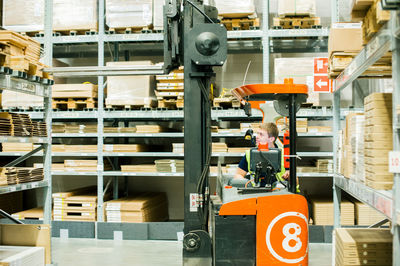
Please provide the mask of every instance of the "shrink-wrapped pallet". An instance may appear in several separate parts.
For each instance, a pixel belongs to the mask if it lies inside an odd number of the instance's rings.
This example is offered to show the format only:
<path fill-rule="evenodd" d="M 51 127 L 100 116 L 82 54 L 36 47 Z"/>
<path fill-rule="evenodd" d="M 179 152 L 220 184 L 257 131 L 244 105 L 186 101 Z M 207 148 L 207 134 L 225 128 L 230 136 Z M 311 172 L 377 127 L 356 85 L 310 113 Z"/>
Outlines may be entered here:
<path fill-rule="evenodd" d="M 41 108 L 44 106 L 43 101 L 43 97 L 22 93 L 7 90 L 3 90 L 1 98 L 1 102 L 2 108 L 15 108 L 28 109 L 32 107 L 35 108 Z"/>
<path fill-rule="evenodd" d="M 222 0 L 215 0 L 215 6 L 216 6 L 218 10 L 218 14 L 226 18 L 236 18 L 245 17 L 254 14 L 256 10 L 255 9 L 254 0 L 234 0 L 230 1 Z"/>
<path fill-rule="evenodd" d="M 147 26 L 152 24 L 152 0 L 106 0 L 106 23 L 108 27 L 113 28 L 143 27 Z"/>
<path fill-rule="evenodd" d="M 164 18 L 163 13 L 164 0 L 153 0 L 153 28 L 156 30 L 163 30 L 163 22 Z"/>
<path fill-rule="evenodd" d="M 53 31 L 76 30 L 86 30 L 97 29 L 98 12 L 97 9 L 97 0 L 71 0 L 67 1 L 63 0 L 53 0 Z M 6 29 L 23 32 L 40 31 L 44 31 L 44 0 L 5 0 L 3 3 L 3 24 Z"/>
<path fill-rule="evenodd" d="M 154 77 L 147 75 L 145 76 L 123 76 L 107 77 L 107 92 L 106 105 L 110 106 L 127 105 L 132 105 L 151 106 L 154 101 L 155 103 L 154 92 Z M 150 61 L 140 61 L 135 62 L 108 62 L 106 66 L 124 66 L 151 65 Z"/>
<path fill-rule="evenodd" d="M 315 16 L 316 12 L 316 1 L 314 0 L 279 0 L 278 3 L 278 15 L 283 17 L 290 16 L 311 16 L 311 17 Z"/>
<path fill-rule="evenodd" d="M 308 57 L 304 57 L 300 58 L 275 58 L 275 77 L 274 84 L 283 84 L 285 79 L 289 78 L 293 79 L 294 84 L 303 84 L 307 85 L 309 89 L 308 94 L 307 103 L 312 103 L 315 105 L 319 105 L 319 93 L 314 92 L 314 80 L 313 76 L 314 72 L 314 58 Z"/>
<path fill-rule="evenodd" d="M 21 32 L 40 31 L 44 30 L 44 0 L 3 0 L 3 27 L 9 30 L 17 31 Z"/>

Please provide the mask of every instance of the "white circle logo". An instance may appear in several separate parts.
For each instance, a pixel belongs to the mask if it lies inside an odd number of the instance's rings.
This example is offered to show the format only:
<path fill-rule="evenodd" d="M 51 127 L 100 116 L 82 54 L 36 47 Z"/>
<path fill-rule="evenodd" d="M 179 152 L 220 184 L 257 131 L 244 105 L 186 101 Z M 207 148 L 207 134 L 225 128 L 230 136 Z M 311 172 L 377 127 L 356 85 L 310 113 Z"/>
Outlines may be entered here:
<path fill-rule="evenodd" d="M 290 222 L 283 226 L 282 233 L 285 238 L 284 238 L 282 242 L 282 246 L 283 250 L 289 253 L 299 252 L 303 246 L 308 244 L 306 243 L 302 243 L 300 237 L 302 232 L 301 227 L 298 223 Z M 279 215 L 272 220 L 267 229 L 266 236 L 266 243 L 269 250 L 274 257 L 280 261 L 286 263 L 294 264 L 299 262 L 303 260 L 307 254 L 308 248 L 305 249 L 305 254 L 300 257 L 295 259 L 291 259 L 285 258 L 279 255 L 274 249 L 271 243 L 271 234 L 276 223 L 286 217 L 294 217 L 299 218 L 304 221 L 306 225 L 308 224 L 307 219 L 302 213 L 296 212 L 287 212 Z M 292 242 L 296 243 L 293 245 L 291 245 Z"/>

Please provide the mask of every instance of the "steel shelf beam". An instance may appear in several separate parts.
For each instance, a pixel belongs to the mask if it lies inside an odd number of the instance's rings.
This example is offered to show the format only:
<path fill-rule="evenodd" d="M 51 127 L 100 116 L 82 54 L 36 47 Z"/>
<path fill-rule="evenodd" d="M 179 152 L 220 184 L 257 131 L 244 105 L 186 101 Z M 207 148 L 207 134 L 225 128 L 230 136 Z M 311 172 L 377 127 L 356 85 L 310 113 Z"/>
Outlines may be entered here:
<path fill-rule="evenodd" d="M 47 84 L 36 82 L 29 81 L 21 78 L 14 77 L 11 75 L 0 74 L 0 88 L 3 90 L 7 90 L 28 94 L 44 97 L 48 97 L 49 95 L 49 85 Z"/>
<path fill-rule="evenodd" d="M 348 179 L 341 175 L 336 174 L 334 175 L 335 185 L 337 186 L 351 195 L 360 201 L 372 207 L 378 211 L 383 214 L 391 220 L 392 218 L 392 206 L 393 202 L 392 197 L 392 191 L 383 191 L 375 190 L 359 182 L 353 181 L 355 180 Z"/>
<path fill-rule="evenodd" d="M 13 192 L 29 190 L 39 188 L 44 188 L 48 187 L 49 184 L 47 180 L 42 180 L 44 181 L 32 182 L 26 183 L 8 186 L 6 186 L 0 187 L 0 194 L 4 194 Z"/>
<path fill-rule="evenodd" d="M 272 38 L 286 38 L 307 37 L 328 37 L 329 35 L 329 29 L 327 28 L 324 28 L 320 29 L 279 29 L 275 30 L 271 29 L 267 32 L 269 32 L 269 37 Z"/>
<path fill-rule="evenodd" d="M 0 143 L 41 143 L 49 143 L 51 142 L 51 138 L 43 137 L 26 137 L 8 136 L 0 136 Z"/>

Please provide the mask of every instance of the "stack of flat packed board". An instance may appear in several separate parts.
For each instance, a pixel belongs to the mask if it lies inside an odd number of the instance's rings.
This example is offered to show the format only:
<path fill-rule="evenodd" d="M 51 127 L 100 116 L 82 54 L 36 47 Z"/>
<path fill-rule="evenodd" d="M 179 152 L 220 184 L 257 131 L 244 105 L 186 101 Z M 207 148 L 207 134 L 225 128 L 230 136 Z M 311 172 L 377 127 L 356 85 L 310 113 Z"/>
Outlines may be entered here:
<path fill-rule="evenodd" d="M 22 219 L 27 220 L 43 220 L 43 208 L 41 207 L 37 207 L 39 208 L 33 208 L 28 210 L 20 211 L 22 212 L 13 213 L 12 216 L 13 217 L 20 220 Z"/>
<path fill-rule="evenodd" d="M 155 160 L 155 164 L 156 166 L 157 172 L 170 172 L 174 173 L 179 172 L 184 172 L 184 160 L 176 160 L 164 159 L 162 160 Z"/>
<path fill-rule="evenodd" d="M 136 125 L 136 133 L 158 133 L 166 131 L 167 130 L 159 125 Z"/>
<path fill-rule="evenodd" d="M 85 172 L 93 172 L 97 171 L 97 160 L 65 160 L 64 163 L 64 168 L 68 171 L 73 171 L 80 172 L 78 171 Z"/>
<path fill-rule="evenodd" d="M 59 203 L 58 204 L 54 203 L 53 217 L 55 221 L 96 221 L 97 215 L 97 195 L 96 191 L 91 193 L 88 193 L 80 195 L 75 195 L 65 198 L 63 202 Z"/>
<path fill-rule="evenodd" d="M 184 153 L 184 143 L 172 143 L 172 152 L 175 153 Z"/>
<path fill-rule="evenodd" d="M 52 124 L 52 133 L 65 133 L 66 125 L 64 124 Z"/>
<path fill-rule="evenodd" d="M 156 76 L 157 84 L 157 88 L 155 92 L 158 102 L 158 107 L 161 108 L 175 109 L 176 108 L 184 108 L 184 79 L 183 66 L 181 68 L 177 70 L 173 70 L 170 74 L 164 75 L 160 75 Z"/>
<path fill-rule="evenodd" d="M 146 151 L 146 147 L 145 145 L 137 144 L 107 144 L 105 145 L 104 146 L 104 151 L 107 152 L 142 152 Z"/>
<path fill-rule="evenodd" d="M 136 127 L 104 127 L 104 133 L 135 133 L 136 131 Z"/>
<path fill-rule="evenodd" d="M 317 164 L 318 172 L 321 173 L 332 173 L 333 171 L 333 160 L 329 159 L 319 159 L 317 160 Z"/>
<path fill-rule="evenodd" d="M 81 134 L 86 133 L 97 133 L 97 124 L 86 124 L 72 125 L 68 124 L 70 125 L 65 125 L 65 133 L 77 133 Z"/>
<path fill-rule="evenodd" d="M 357 225 L 365 226 L 369 226 L 377 223 L 385 219 L 386 217 L 382 214 L 369 206 L 361 202 L 356 202 L 355 205 L 355 213 Z"/>
<path fill-rule="evenodd" d="M 230 153 L 245 153 L 246 151 L 250 149 L 250 147 L 228 147 L 228 148 L 227 152 Z"/>
<path fill-rule="evenodd" d="M 31 143 L 2 143 L 2 151 L 5 152 L 28 152 L 32 151 L 35 147 L 35 145 Z"/>
<path fill-rule="evenodd" d="M 6 173 L 8 185 L 12 185 L 16 184 L 40 181 L 44 179 L 43 168 L 27 168 L 11 167 L 7 167 L 6 169 Z"/>
<path fill-rule="evenodd" d="M 47 123 L 43 122 L 32 121 L 32 128 L 33 128 L 32 132 L 32 136 L 39 137 L 47 137 L 47 133 L 46 124 Z"/>
<path fill-rule="evenodd" d="M 225 143 L 212 143 L 212 152 L 227 152 L 228 150 L 227 144 Z"/>
<path fill-rule="evenodd" d="M 65 152 L 65 147 L 68 145 L 60 144 L 55 144 L 50 148 L 52 148 L 52 152 Z"/>
<path fill-rule="evenodd" d="M 339 228 L 335 230 L 335 262 L 336 266 L 349 265 L 366 265 L 387 266 L 392 265 L 392 243 L 393 237 L 389 229 L 361 228 Z"/>
<path fill-rule="evenodd" d="M 0 186 L 7 186 L 8 184 L 7 180 L 6 169 L 4 168 L 0 168 Z"/>
<path fill-rule="evenodd" d="M 168 219 L 168 207 L 167 198 L 165 193 L 151 192 L 145 192 L 132 196 L 106 202 L 105 203 L 106 216 L 107 222 L 118 222 L 122 223 L 127 222 L 134 222 L 138 223 L 143 222 L 151 222 L 164 221 Z"/>
<path fill-rule="evenodd" d="M 393 148 L 392 111 L 392 94 L 388 93 L 372 93 L 364 99 L 365 119 L 365 132 L 364 136 L 365 140 L 364 146 L 365 174 L 365 181 L 366 185 L 375 189 L 387 190 L 392 189 L 393 183 L 393 174 L 389 172 L 389 165 L 388 154 Z"/>
<path fill-rule="evenodd" d="M 329 199 L 312 199 L 313 213 L 313 220 L 315 225 L 333 225 L 334 219 L 333 202 Z M 347 201 L 341 201 L 341 225 L 354 225 L 354 219 L 355 221 L 354 212 L 354 203 Z"/>
<path fill-rule="evenodd" d="M 84 152 L 91 153 L 96 153 L 97 151 L 97 145 L 64 145 L 64 150 L 65 152 L 78 153 L 86 153 Z"/>
<path fill-rule="evenodd" d="M 53 202 L 53 216 L 54 220 L 82 220 L 89 221 L 93 220 L 93 215 L 96 220 L 96 207 L 97 197 L 95 193 L 97 188 L 94 186 L 90 186 L 69 191 L 65 192 L 58 192 L 52 194 Z"/>
<path fill-rule="evenodd" d="M 6 173 L 5 173 L 7 177 L 7 184 L 10 185 L 14 185 L 18 184 L 18 181 L 17 172 L 16 168 L 6 168 Z"/>
<path fill-rule="evenodd" d="M 259 128 L 260 128 L 261 123 L 240 123 L 240 130 L 241 132 L 245 132 L 249 129 L 251 129 L 255 130 Z"/>
<path fill-rule="evenodd" d="M 10 113 L 12 119 L 11 119 L 13 127 L 13 136 L 31 136 L 32 131 L 33 127 L 32 126 L 32 122 L 29 115 L 28 114 L 16 113 Z"/>
<path fill-rule="evenodd" d="M 93 84 L 88 83 L 90 84 L 56 84 L 52 86 L 52 98 L 97 98 L 98 94 L 98 86 Z"/>
<path fill-rule="evenodd" d="M 153 173 L 157 172 L 156 165 L 154 164 L 143 164 L 141 165 L 121 165 L 121 171 L 124 172 L 144 172 Z"/>

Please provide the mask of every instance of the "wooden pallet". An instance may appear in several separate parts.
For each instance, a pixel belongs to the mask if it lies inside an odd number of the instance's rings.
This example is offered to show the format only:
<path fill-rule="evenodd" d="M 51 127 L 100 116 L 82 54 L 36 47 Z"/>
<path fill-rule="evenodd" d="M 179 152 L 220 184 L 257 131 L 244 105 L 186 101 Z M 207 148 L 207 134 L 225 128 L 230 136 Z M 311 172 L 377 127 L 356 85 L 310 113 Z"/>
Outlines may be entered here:
<path fill-rule="evenodd" d="M 106 34 L 111 34 L 109 35 L 116 34 L 123 34 L 142 33 L 153 33 L 153 29 L 149 26 L 144 26 L 140 27 L 131 27 L 113 28 L 109 28 L 106 32 Z"/>
<path fill-rule="evenodd" d="M 158 108 L 175 109 L 185 108 L 184 107 L 184 100 L 182 99 L 160 99 L 162 100 L 158 100 Z"/>
<path fill-rule="evenodd" d="M 53 31 L 53 36 L 69 36 L 86 35 L 96 35 L 98 34 L 98 30 L 96 29 L 70 29 L 66 30 L 57 30 Z"/>
<path fill-rule="evenodd" d="M 273 18 L 273 28 L 276 29 L 300 29 L 317 28 L 321 28 L 321 22 L 320 17 L 286 17 L 282 18 L 280 17 L 277 17 Z"/>
<path fill-rule="evenodd" d="M 135 109 L 140 109 L 145 108 L 147 109 L 156 107 L 157 103 L 154 99 L 145 98 L 145 99 L 120 100 L 116 99 L 111 100 L 107 99 L 106 100 L 106 108 L 111 109 L 123 110 L 124 109 L 128 110 Z"/>
<path fill-rule="evenodd" d="M 260 28 L 260 22 L 259 18 L 245 18 L 229 19 L 225 18 L 221 20 L 221 24 L 225 25 L 226 29 L 231 31 L 234 30 L 255 30 Z"/>
<path fill-rule="evenodd" d="M 233 98 L 214 98 L 213 105 L 214 107 L 219 108 L 240 108 L 241 104 L 240 103 L 237 99 Z"/>
<path fill-rule="evenodd" d="M 52 104 L 52 108 L 55 109 L 71 109 L 78 110 L 89 109 L 93 109 L 97 107 L 97 99 L 93 98 L 63 98 L 65 99 L 59 98 L 61 99 L 53 99 Z"/>

